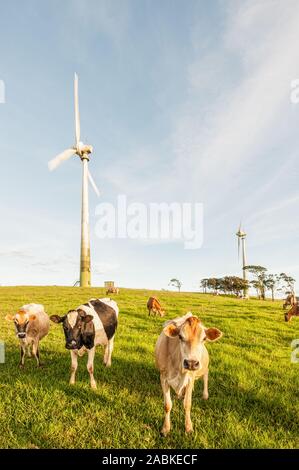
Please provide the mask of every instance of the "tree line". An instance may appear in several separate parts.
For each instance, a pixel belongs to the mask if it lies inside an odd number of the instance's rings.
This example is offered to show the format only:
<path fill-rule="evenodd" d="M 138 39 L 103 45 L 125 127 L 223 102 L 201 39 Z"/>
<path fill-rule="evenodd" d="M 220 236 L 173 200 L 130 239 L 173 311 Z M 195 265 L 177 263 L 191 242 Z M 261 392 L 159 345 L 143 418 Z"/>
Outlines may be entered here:
<path fill-rule="evenodd" d="M 294 289 L 295 279 L 285 273 L 275 274 L 269 273 L 266 267 L 255 265 L 250 265 L 243 268 L 251 275 L 252 279 L 246 280 L 237 276 L 225 276 L 221 278 L 217 278 L 213 277 L 209 278 L 205 278 L 201 280 L 200 285 L 204 293 L 211 292 L 216 295 L 221 293 L 226 294 L 232 294 L 237 296 L 241 296 L 243 292 L 247 290 L 251 287 L 255 289 L 257 297 L 260 299 L 265 300 L 267 291 L 271 292 L 271 297 L 274 302 L 275 292 L 282 292 L 286 295 L 290 293 L 294 293 Z"/>

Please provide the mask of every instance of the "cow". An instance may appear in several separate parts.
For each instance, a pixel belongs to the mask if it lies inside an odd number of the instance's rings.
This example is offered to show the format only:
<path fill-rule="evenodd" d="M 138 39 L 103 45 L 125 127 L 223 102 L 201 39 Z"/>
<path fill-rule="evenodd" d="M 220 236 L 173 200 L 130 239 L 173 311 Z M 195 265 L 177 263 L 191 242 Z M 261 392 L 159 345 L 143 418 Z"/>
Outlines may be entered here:
<path fill-rule="evenodd" d="M 288 306 L 292 306 L 298 303 L 299 298 L 294 295 L 296 294 L 292 293 L 288 295 L 287 296 L 283 304 L 283 309 L 286 309 L 287 307 Z"/>
<path fill-rule="evenodd" d="M 165 311 L 163 310 L 161 305 L 159 301 L 156 297 L 150 297 L 147 302 L 147 308 L 150 316 L 153 312 L 153 315 L 160 315 L 162 318 L 165 314 Z"/>
<path fill-rule="evenodd" d="M 49 318 L 44 309 L 44 305 L 32 303 L 22 306 L 15 315 L 7 315 L 6 320 L 14 322 L 16 335 L 20 343 L 20 360 L 19 367 L 24 369 L 25 363 L 25 356 L 34 357 L 36 360 L 38 368 L 42 366 L 40 359 L 39 342 L 48 334 L 50 325 Z"/>
<path fill-rule="evenodd" d="M 193 428 L 190 414 L 191 410 L 192 393 L 195 380 L 202 377 L 204 386 L 203 389 L 203 399 L 208 399 L 208 377 L 209 355 L 203 341 L 216 341 L 222 336 L 222 332 L 216 328 L 206 328 L 198 317 L 189 312 L 186 315 L 166 322 L 162 332 L 157 341 L 155 349 L 155 358 L 156 366 L 160 372 L 160 378 L 164 399 L 164 407 L 165 413 L 164 422 L 161 433 L 164 437 L 170 432 L 170 414 L 172 407 L 171 392 L 171 388 L 175 391 L 178 397 L 184 400 L 185 416 L 185 429 L 186 433 L 192 432 Z"/>
<path fill-rule="evenodd" d="M 293 316 L 299 316 L 299 305 L 298 303 L 294 303 L 296 304 L 293 304 L 290 310 L 284 314 L 285 320 L 287 322 L 291 320 Z"/>
<path fill-rule="evenodd" d="M 111 359 L 113 348 L 114 337 L 117 327 L 119 310 L 116 302 L 108 298 L 103 298 L 99 299 L 91 299 L 86 303 L 81 305 L 75 309 L 67 311 L 69 312 L 63 316 L 55 315 L 51 315 L 50 318 L 54 323 L 62 323 L 65 336 L 65 345 L 66 349 L 70 350 L 71 360 L 71 374 L 69 384 L 75 384 L 76 373 L 78 362 L 78 356 L 82 356 L 86 350 L 88 352 L 87 369 L 90 376 L 90 382 L 91 388 L 95 389 L 97 386 L 94 376 L 94 360 L 96 345 L 103 345 L 105 348 L 103 361 L 106 367 L 111 366 Z"/>
<path fill-rule="evenodd" d="M 106 291 L 106 295 L 111 294 L 117 294 L 118 296 L 119 292 L 119 288 L 115 287 L 108 287 L 108 289 Z"/>

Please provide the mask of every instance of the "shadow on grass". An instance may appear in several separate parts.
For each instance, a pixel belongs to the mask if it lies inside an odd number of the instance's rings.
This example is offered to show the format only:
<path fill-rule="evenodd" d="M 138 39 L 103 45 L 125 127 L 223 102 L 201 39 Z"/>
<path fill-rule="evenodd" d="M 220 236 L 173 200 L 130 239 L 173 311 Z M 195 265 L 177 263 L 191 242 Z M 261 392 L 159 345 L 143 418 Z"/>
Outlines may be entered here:
<path fill-rule="evenodd" d="M 141 440 L 147 425 L 152 429 L 151 446 L 177 448 L 178 442 L 177 432 L 181 433 L 182 437 L 180 444 L 181 448 L 198 446 L 194 437 L 187 438 L 184 433 L 183 407 L 182 402 L 176 403 L 172 414 L 175 436 L 171 435 L 165 440 L 160 440 L 159 429 L 163 419 L 163 402 L 158 372 L 155 368 L 153 363 L 145 363 L 148 359 L 148 352 L 134 360 L 118 357 L 116 353 L 112 359 L 112 368 L 105 368 L 101 362 L 103 356 L 99 348 L 95 358 L 95 376 L 99 387 L 96 392 L 89 390 L 89 376 L 86 369 L 87 355 L 79 359 L 77 385 L 73 386 L 68 385 L 70 364 L 70 358 L 68 353 L 51 353 L 47 351 L 42 352 L 42 359 L 45 363 L 45 367 L 39 370 L 35 365 L 34 360 L 27 360 L 25 370 L 18 370 L 17 365 L 19 359 L 17 351 L 7 350 L 7 363 L 1 367 L 1 382 L 6 383 L 13 383 L 18 380 L 32 388 L 46 388 L 51 393 L 59 391 L 69 398 L 78 400 L 82 405 L 91 404 L 92 408 L 101 407 L 104 411 L 107 407 L 113 407 L 115 399 L 113 394 L 101 393 L 107 386 L 112 388 L 115 394 L 126 389 L 129 395 L 138 395 L 138 405 L 135 410 L 132 405 L 128 408 L 131 422 L 136 422 L 136 429 L 132 430 L 132 434 L 137 433 Z M 193 404 L 192 415 L 195 421 L 198 417 L 208 416 L 210 420 L 220 415 L 225 419 L 226 413 L 233 413 L 240 422 L 251 422 L 260 434 L 269 433 L 279 427 L 286 433 L 298 433 L 298 411 L 293 403 L 290 390 L 290 404 L 283 403 L 276 394 L 261 396 L 255 388 L 245 390 L 232 380 L 231 371 L 211 373 L 210 388 L 210 400 L 206 402 L 201 400 L 202 386 L 200 379 L 196 384 L 193 396 Z M 147 406 L 148 400 L 155 402 L 155 412 Z M 122 412 L 126 414 L 125 403 Z"/>

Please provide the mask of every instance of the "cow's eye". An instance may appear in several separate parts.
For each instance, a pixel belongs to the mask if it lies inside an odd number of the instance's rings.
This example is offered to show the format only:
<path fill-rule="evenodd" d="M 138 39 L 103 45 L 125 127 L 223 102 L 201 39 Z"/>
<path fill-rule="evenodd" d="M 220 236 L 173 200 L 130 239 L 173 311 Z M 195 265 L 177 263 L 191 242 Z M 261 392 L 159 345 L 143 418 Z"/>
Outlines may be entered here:
<path fill-rule="evenodd" d="M 182 335 L 180 333 L 179 335 L 179 339 L 182 341 L 184 341 L 184 339 Z"/>

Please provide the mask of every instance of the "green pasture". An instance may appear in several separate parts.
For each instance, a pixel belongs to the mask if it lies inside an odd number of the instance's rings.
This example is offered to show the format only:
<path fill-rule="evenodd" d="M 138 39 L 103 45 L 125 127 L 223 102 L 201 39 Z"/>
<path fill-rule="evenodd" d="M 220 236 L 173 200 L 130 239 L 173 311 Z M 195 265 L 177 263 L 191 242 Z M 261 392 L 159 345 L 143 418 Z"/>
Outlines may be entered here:
<path fill-rule="evenodd" d="M 65 350 L 62 327 L 52 323 L 49 335 L 40 343 L 41 357 L 44 367 L 39 370 L 33 360 L 27 359 L 25 370 L 18 369 L 19 350 L 12 323 L 5 320 L 5 314 L 13 313 L 22 305 L 29 302 L 43 303 L 48 314 L 62 314 L 93 297 L 104 297 L 104 290 L 95 288 L 88 289 L 59 287 L 0 287 L 0 340 L 5 342 L 6 362 L 0 365 L 0 448 L 299 448 L 299 363 L 291 363 L 291 341 L 299 337 L 299 318 L 294 318 L 289 324 L 284 321 L 281 302 L 251 300 L 244 301 L 229 297 L 187 293 L 160 292 L 124 289 L 115 298 L 119 305 L 120 313 L 111 368 L 107 369 L 102 365 L 102 349 L 98 349 L 95 360 L 95 375 L 98 385 L 97 391 L 90 388 L 85 356 L 79 359 L 76 385 L 69 386 L 70 353 Z M 164 439 L 159 434 L 163 418 L 163 404 L 158 372 L 154 365 L 154 346 L 164 321 L 190 311 L 200 317 L 207 326 L 215 326 L 222 330 L 224 335 L 218 343 L 208 344 L 210 359 L 209 401 L 202 401 L 202 381 L 196 383 L 193 396 L 192 415 L 194 430 L 192 436 L 184 433 L 184 414 L 182 402 L 175 398 L 172 414 L 172 432 Z M 164 319 L 147 316 L 146 301 L 150 294 L 156 294 L 167 311 Z"/>

